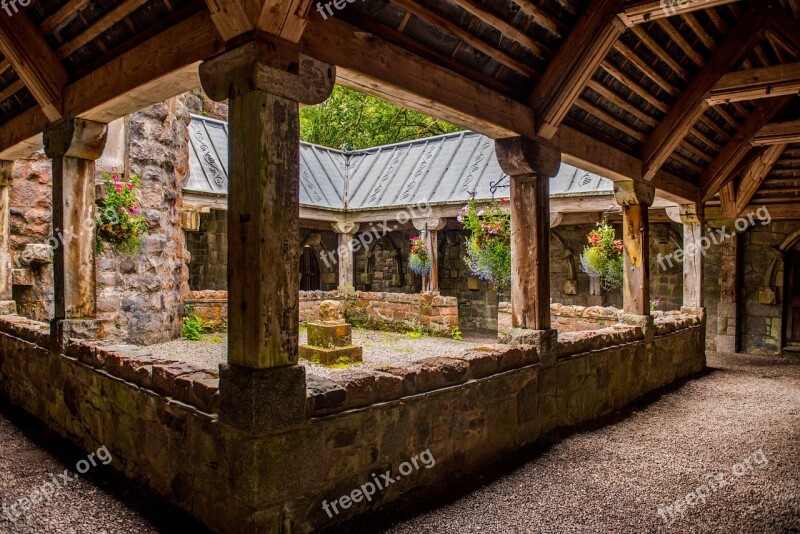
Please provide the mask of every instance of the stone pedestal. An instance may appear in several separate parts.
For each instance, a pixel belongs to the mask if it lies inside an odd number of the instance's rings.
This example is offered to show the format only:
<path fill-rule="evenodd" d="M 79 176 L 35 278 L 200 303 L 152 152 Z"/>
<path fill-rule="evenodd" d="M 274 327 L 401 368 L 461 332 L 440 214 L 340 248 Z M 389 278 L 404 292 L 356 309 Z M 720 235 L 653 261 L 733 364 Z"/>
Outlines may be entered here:
<path fill-rule="evenodd" d="M 327 365 L 338 363 L 357 363 L 363 361 L 363 347 L 352 345 L 352 327 L 343 320 L 343 303 L 335 301 L 323 301 L 320 305 L 320 321 L 308 324 L 308 344 L 299 346 L 299 354 L 300 358 L 316 363 Z"/>

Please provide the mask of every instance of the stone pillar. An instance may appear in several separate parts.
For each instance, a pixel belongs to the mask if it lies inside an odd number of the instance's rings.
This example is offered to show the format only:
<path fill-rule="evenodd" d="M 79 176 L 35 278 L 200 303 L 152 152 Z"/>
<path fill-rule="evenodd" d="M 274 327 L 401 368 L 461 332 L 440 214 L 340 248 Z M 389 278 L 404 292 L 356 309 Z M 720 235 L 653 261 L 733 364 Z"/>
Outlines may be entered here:
<path fill-rule="evenodd" d="M 338 268 L 338 288 L 343 291 L 347 290 L 351 290 L 355 288 L 354 275 L 354 254 L 352 241 L 359 228 L 359 224 L 351 223 L 336 222 L 331 223 L 334 231 L 338 236 L 338 244 L 337 253 L 334 258 L 337 262 Z"/>
<path fill-rule="evenodd" d="M 54 340 L 61 346 L 64 336 L 91 337 L 96 336 L 96 328 L 95 217 L 95 161 L 103 154 L 107 132 L 107 124 L 79 119 L 69 119 L 46 129 L 44 133 L 45 154 L 52 159 L 52 180 L 53 230 L 57 245 L 54 251 L 54 314 L 52 330 Z"/>
<path fill-rule="evenodd" d="M 721 250 L 720 281 L 720 296 L 717 311 L 717 326 L 716 351 L 736 354 L 740 349 L 739 328 L 738 319 L 739 315 L 741 248 L 741 235 L 736 232 L 736 235 L 720 243 Z"/>
<path fill-rule="evenodd" d="M 14 161 L 0 160 L 0 314 L 16 314 L 16 306 L 12 296 L 12 267 L 10 247 L 9 206 L 9 192 L 13 177 Z"/>
<path fill-rule="evenodd" d="M 319 104 L 331 94 L 335 78 L 335 68 L 299 54 L 298 45 L 270 40 L 260 35 L 253 40 L 230 49 L 200 65 L 200 77 L 205 92 L 216 101 L 229 100 L 229 185 L 228 242 L 229 333 L 228 364 L 220 367 L 220 414 L 222 421 L 252 432 L 262 432 L 302 422 L 305 418 L 305 371 L 298 363 L 299 302 L 299 185 L 299 104 Z"/>
<path fill-rule="evenodd" d="M 623 309 L 625 313 L 642 316 L 649 316 L 651 312 L 650 294 L 649 215 L 649 208 L 653 203 L 655 195 L 654 187 L 646 183 L 635 181 L 614 183 L 616 201 L 622 208 L 623 215 L 624 271 L 623 294 Z"/>
<path fill-rule="evenodd" d="M 429 275 L 423 278 L 422 292 L 439 292 L 438 263 L 438 232 L 444 228 L 446 221 L 444 218 L 426 218 L 424 219 L 414 219 L 413 222 L 414 227 L 421 235 L 425 235 L 428 249 L 430 253 L 431 261 L 431 269 Z"/>
<path fill-rule="evenodd" d="M 550 233 L 549 178 L 556 175 L 560 167 L 561 159 L 559 153 L 542 145 L 521 137 L 496 140 L 497 157 L 503 171 L 510 176 L 512 279 L 511 293 L 512 329 L 510 337 L 512 343 L 525 343 L 532 332 L 550 331 L 551 326 L 550 311 Z"/>

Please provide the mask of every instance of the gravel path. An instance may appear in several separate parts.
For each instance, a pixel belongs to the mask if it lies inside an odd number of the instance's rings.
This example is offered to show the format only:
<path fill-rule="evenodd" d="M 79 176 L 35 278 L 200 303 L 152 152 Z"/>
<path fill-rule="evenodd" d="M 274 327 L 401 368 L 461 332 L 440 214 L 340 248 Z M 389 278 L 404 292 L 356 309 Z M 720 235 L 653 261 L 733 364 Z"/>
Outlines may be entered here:
<path fill-rule="evenodd" d="M 800 532 L 800 364 L 779 359 L 753 357 L 709 355 L 710 373 L 654 399 L 644 401 L 607 421 L 607 427 L 578 429 L 564 439 L 526 450 L 484 477 L 457 481 L 452 487 L 424 503 L 404 503 L 364 522 L 345 526 L 342 532 L 389 532 L 399 534 L 490 532 L 726 532 Z M 705 504 L 692 502 L 669 526 L 657 514 L 659 505 L 674 503 L 706 484 L 706 474 L 724 473 L 729 486 L 699 490 L 708 495 Z M 748 458 L 751 469 L 738 465 Z"/>
<path fill-rule="evenodd" d="M 8 507 L 0 510 L 0 533 L 7 534 L 71 533 L 102 534 L 148 534 L 162 532 L 187 532 L 202 534 L 208 531 L 186 514 L 141 487 L 102 465 L 102 461 L 94 460 L 97 465 L 81 476 L 76 471 L 77 463 L 86 459 L 88 455 L 55 435 L 35 419 L 8 405 L 0 403 L 0 505 Z M 12 511 L 8 509 L 24 498 L 38 500 L 24 513 L 19 506 Z M 40 497 L 33 491 L 43 489 L 50 497 L 49 501 Z M 23 512 L 15 521 L 11 521 L 8 514 Z M 102 451 L 96 456 L 102 460 L 109 457 Z M 59 487 L 45 485 L 52 484 L 54 476 Z"/>
<path fill-rule="evenodd" d="M 364 365 L 370 366 L 408 362 L 435 356 L 453 356 L 464 350 L 497 343 L 496 334 L 482 333 L 464 333 L 464 339 L 459 341 L 448 338 L 425 336 L 415 339 L 404 333 L 374 331 L 353 328 L 353 343 L 364 348 Z M 159 357 L 179 360 L 197 364 L 207 368 L 216 370 L 219 364 L 226 362 L 227 335 L 223 334 L 217 335 L 204 335 L 202 340 L 194 342 L 181 340 L 145 347 Z M 301 364 L 307 366 L 315 375 L 330 376 L 341 371 L 300 360 Z M 303 328 L 300 332 L 300 344 L 307 343 L 307 332 Z"/>

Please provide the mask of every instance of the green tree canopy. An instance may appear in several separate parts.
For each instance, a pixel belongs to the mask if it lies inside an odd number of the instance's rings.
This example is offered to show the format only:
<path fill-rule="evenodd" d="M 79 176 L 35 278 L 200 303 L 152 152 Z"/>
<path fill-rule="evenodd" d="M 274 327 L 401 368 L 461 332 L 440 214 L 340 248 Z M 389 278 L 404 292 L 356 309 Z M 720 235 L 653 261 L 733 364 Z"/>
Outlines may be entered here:
<path fill-rule="evenodd" d="M 360 149 L 460 131 L 461 128 L 416 112 L 404 109 L 389 103 L 361 93 L 336 86 L 330 98 L 322 104 L 301 110 L 301 140 L 320 145 L 338 149 Z"/>

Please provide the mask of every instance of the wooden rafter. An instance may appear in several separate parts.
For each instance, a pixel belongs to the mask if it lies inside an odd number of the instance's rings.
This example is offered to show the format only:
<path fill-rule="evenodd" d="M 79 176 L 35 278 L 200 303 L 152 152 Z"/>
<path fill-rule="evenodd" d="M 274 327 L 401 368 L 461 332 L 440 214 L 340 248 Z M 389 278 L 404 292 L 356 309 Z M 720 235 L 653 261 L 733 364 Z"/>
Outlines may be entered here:
<path fill-rule="evenodd" d="M 628 27 L 644 23 L 650 21 L 684 14 L 699 10 L 707 9 L 735 2 L 739 0 L 696 0 L 687 2 L 664 0 L 646 0 L 640 1 L 627 2 L 624 11 L 619 16 Z"/>
<path fill-rule="evenodd" d="M 764 181 L 781 157 L 788 145 L 784 144 L 781 144 L 772 146 L 743 171 L 736 197 L 736 215 L 740 214 L 751 201 L 764 182 Z"/>
<path fill-rule="evenodd" d="M 67 57 L 87 44 L 145 4 L 149 0 L 126 0 L 104 16 L 98 20 L 73 39 L 59 48 L 56 52 L 56 56 L 61 59 Z"/>
<path fill-rule="evenodd" d="M 736 209 L 736 193 L 734 181 L 730 181 L 724 186 L 722 188 L 719 193 L 722 210 L 727 217 L 736 218 L 737 214 Z"/>
<path fill-rule="evenodd" d="M 90 2 L 90 0 L 69 0 L 57 11 L 53 14 L 47 17 L 39 26 L 39 30 L 42 35 L 46 35 L 61 25 L 74 16 Z"/>
<path fill-rule="evenodd" d="M 776 145 L 800 142 L 800 120 L 769 124 L 765 125 L 755 136 L 752 143 L 756 146 Z"/>
<path fill-rule="evenodd" d="M 792 97 L 781 97 L 779 98 L 759 101 L 756 110 L 751 114 L 733 137 L 704 172 L 700 179 L 700 185 L 703 190 L 703 202 L 710 200 L 722 187 L 735 176 L 734 171 L 745 158 L 752 147 L 752 141 L 755 135 L 778 113 L 789 103 Z"/>
<path fill-rule="evenodd" d="M 728 73 L 720 79 L 710 91 L 706 101 L 709 105 L 717 105 L 726 103 L 787 95 L 800 93 L 800 63 L 794 63 Z"/>
<path fill-rule="evenodd" d="M 68 79 L 66 71 L 25 13 L 18 13 L 15 17 L 0 16 L 0 50 L 29 90 L 50 122 L 62 119 L 61 108 L 62 91 Z"/>
<path fill-rule="evenodd" d="M 0 91 L 0 104 L 12 96 L 21 89 L 25 87 L 22 80 L 18 80 Z"/>
<path fill-rule="evenodd" d="M 647 180 L 653 177 L 699 120 L 708 107 L 705 97 L 718 81 L 745 57 L 760 39 L 772 16 L 772 10 L 765 8 L 757 11 L 752 11 L 744 15 L 726 41 L 720 45 L 698 75 L 693 80 L 645 143 L 642 153 L 642 159 L 645 166 L 644 175 Z"/>
<path fill-rule="evenodd" d="M 537 134 L 546 139 L 552 139 L 558 128 L 611 48 L 624 31 L 624 27 L 616 17 L 622 4 L 622 0 L 593 0 L 582 17 L 560 48 L 535 87 L 529 100 L 530 105 L 536 110 L 538 123 Z"/>

